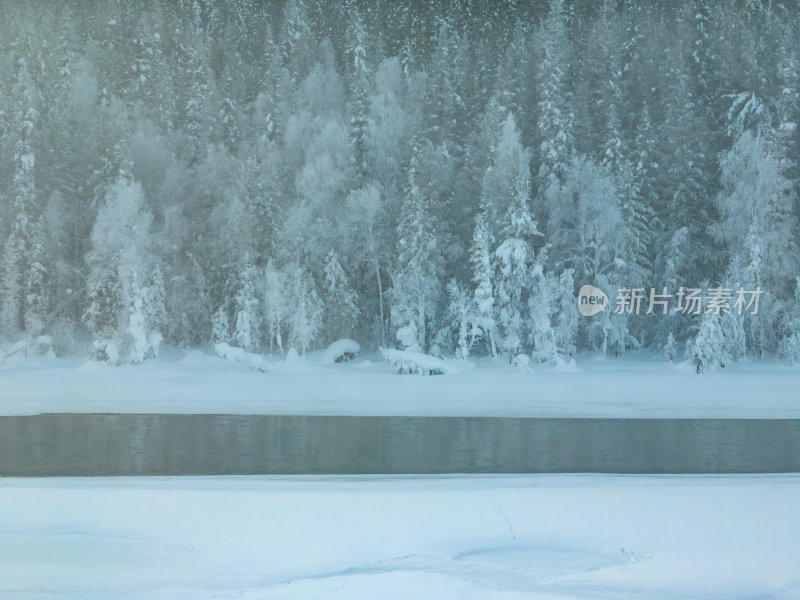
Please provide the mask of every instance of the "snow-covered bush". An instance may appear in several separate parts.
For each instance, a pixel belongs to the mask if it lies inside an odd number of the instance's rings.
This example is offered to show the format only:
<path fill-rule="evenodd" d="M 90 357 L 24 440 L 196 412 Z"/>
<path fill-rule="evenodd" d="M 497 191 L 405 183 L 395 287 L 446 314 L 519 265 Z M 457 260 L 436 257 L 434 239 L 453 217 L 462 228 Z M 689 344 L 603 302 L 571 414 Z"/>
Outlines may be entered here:
<path fill-rule="evenodd" d="M 232 346 L 224 342 L 219 342 L 213 346 L 218 356 L 226 359 L 235 364 L 239 364 L 247 366 L 259 372 L 268 372 L 270 369 L 266 359 L 261 355 L 249 352 L 241 348 Z"/>
<path fill-rule="evenodd" d="M 449 368 L 444 360 L 421 352 L 410 350 L 398 350 L 381 348 L 381 352 L 385 360 L 400 374 L 435 375 L 440 375 L 449 372 Z"/>
<path fill-rule="evenodd" d="M 663 349 L 662 354 L 667 361 L 672 362 L 677 358 L 678 352 L 676 345 L 676 341 L 674 336 L 672 332 L 669 332 L 667 341 Z"/>
<path fill-rule="evenodd" d="M 53 341 L 51 336 L 38 336 L 34 338 L 27 338 L 19 341 L 13 344 L 7 349 L 0 351 L 0 362 L 7 359 L 14 358 L 41 356 L 52 352 L 53 348 Z"/>
<path fill-rule="evenodd" d="M 358 356 L 361 350 L 360 344 L 353 340 L 344 338 L 336 341 L 332 343 L 324 350 L 320 356 L 320 362 L 331 364 L 336 363 L 349 362 Z"/>

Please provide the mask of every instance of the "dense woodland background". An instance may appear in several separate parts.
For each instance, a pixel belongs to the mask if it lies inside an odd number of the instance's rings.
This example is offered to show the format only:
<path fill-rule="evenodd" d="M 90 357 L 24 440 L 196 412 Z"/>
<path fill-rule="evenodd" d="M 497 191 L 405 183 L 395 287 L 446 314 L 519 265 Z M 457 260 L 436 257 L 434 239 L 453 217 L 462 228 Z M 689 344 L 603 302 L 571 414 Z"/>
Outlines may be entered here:
<path fill-rule="evenodd" d="M 671 359 L 688 355 L 702 371 L 746 354 L 800 357 L 800 251 L 798 245 L 800 150 L 800 13 L 794 5 L 740 1 L 471 2 L 467 1 L 384 2 L 184 0 L 26 2 L 0 1 L 0 331 L 5 340 L 52 344 L 58 354 L 90 351 L 97 360 L 134 363 L 155 355 L 160 344 L 195 347 L 223 341 L 252 352 L 309 351 L 346 336 L 370 347 L 392 346 L 402 326 L 405 344 L 435 354 L 527 354 L 547 364 L 581 349 L 613 356 L 635 347 L 651 347 Z M 671 314 L 578 316 L 574 294 L 586 282 L 615 293 L 618 287 L 764 289 L 758 315 Z"/>

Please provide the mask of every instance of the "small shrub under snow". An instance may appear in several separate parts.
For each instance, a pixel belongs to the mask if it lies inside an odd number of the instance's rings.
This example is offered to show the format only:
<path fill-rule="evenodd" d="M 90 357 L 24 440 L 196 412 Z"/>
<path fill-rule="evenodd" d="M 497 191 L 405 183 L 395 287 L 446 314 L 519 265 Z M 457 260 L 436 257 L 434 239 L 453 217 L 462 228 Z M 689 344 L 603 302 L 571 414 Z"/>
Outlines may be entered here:
<path fill-rule="evenodd" d="M 394 367 L 397 373 L 402 374 L 435 375 L 439 375 L 448 373 L 452 371 L 446 362 L 442 359 L 419 352 L 411 350 L 398 350 L 381 348 L 381 352 L 385 360 Z"/>
<path fill-rule="evenodd" d="M 328 364 L 347 362 L 351 361 L 358 356 L 361 350 L 360 344 L 353 340 L 344 338 L 336 341 L 330 344 L 322 353 L 320 357 L 320 362 Z"/>

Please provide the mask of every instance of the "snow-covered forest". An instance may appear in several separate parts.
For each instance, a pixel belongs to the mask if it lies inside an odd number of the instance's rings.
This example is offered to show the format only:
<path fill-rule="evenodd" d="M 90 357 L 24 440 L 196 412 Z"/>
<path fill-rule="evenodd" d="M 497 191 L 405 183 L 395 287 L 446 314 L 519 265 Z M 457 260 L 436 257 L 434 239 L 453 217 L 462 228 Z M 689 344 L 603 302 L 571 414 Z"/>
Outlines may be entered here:
<path fill-rule="evenodd" d="M 615 356 L 641 346 L 709 368 L 746 356 L 776 355 L 800 361 L 800 272 L 798 179 L 800 168 L 800 12 L 777 4 L 710 0 L 562 2 L 439 0 L 391 2 L 334 1 L 136 0 L 41 2 L 0 4 L 0 332 L 7 343 L 50 344 L 59 356 L 88 352 L 97 360 L 136 363 L 156 355 L 160 346 L 202 347 L 221 342 L 256 353 L 308 352 L 345 336 L 371 348 L 395 346 L 399 330 L 405 346 L 443 356 L 525 355 L 548 364 L 579 351 Z M 612 297 L 618 288 L 761 288 L 758 314 L 679 313 L 578 315 L 575 293 L 582 284 L 597 285 Z"/>

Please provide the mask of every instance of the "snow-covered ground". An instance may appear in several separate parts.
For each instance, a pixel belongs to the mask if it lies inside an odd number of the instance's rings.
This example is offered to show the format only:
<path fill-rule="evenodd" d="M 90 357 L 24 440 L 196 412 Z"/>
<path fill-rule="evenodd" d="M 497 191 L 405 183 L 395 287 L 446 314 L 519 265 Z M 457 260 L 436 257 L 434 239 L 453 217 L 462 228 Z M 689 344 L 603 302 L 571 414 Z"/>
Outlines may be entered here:
<path fill-rule="evenodd" d="M 617 359 L 579 358 L 577 364 L 522 372 L 501 361 L 472 363 L 448 361 L 449 374 L 433 376 L 397 375 L 378 353 L 365 354 L 350 363 L 326 364 L 317 353 L 293 360 L 264 359 L 268 372 L 259 372 L 246 362 L 231 362 L 206 351 L 166 351 L 158 359 L 135 366 L 114 367 L 81 359 L 59 359 L 49 356 L 22 359 L 16 356 L 0 363 L 0 416 L 54 412 L 221 413 L 388 415 L 592 417 L 633 417 L 800 418 L 800 368 L 775 361 L 740 361 L 719 372 L 696 375 L 688 363 L 671 364 L 656 356 L 643 354 Z"/>
<path fill-rule="evenodd" d="M 692 477 L 559 475 L 555 476 L 126 478 L 56 479 L 0 479 L 0 596 L 5 600 L 52 598 L 106 599 L 143 598 L 175 600 L 313 598 L 410 598 L 601 600 L 607 599 L 796 600 L 800 595 L 800 475 Z"/>

